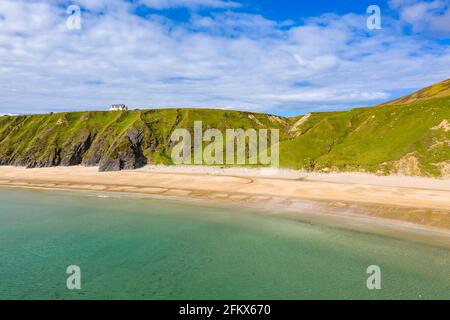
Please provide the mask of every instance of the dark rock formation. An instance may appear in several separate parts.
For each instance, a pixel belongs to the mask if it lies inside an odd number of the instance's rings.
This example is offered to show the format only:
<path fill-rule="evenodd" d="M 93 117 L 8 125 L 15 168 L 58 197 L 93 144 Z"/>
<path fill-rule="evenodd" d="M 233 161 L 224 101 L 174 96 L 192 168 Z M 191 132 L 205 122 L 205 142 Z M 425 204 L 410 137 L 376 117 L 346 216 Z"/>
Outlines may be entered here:
<path fill-rule="evenodd" d="M 62 152 L 62 156 L 61 163 L 62 166 L 69 166 L 78 165 L 82 163 L 83 157 L 86 152 L 90 147 L 92 142 L 91 135 L 90 131 L 86 131 L 80 135 L 80 140 L 68 143 Z"/>
<path fill-rule="evenodd" d="M 27 168 L 39 168 L 56 166 L 60 165 L 61 161 L 61 150 L 57 148 L 52 148 L 52 149 L 48 154 L 46 157 L 45 154 L 42 158 L 35 160 L 34 159 L 29 161 L 26 165 Z"/>
<path fill-rule="evenodd" d="M 119 143 L 113 147 L 105 158 L 101 160 L 99 170 L 102 171 L 116 171 L 126 169 L 134 169 L 142 167 L 147 164 L 147 158 L 144 156 L 142 148 L 143 139 L 144 135 L 142 130 L 133 128 L 123 136 Z"/>

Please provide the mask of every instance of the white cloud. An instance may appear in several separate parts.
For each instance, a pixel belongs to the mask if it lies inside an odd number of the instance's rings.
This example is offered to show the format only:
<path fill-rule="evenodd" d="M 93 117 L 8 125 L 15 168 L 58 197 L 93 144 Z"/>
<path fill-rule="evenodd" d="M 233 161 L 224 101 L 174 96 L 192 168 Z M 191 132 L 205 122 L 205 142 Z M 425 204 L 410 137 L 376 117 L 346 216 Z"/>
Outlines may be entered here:
<path fill-rule="evenodd" d="M 324 106 L 336 108 L 370 104 L 379 99 L 387 99 L 393 91 L 420 87 L 447 78 L 450 73 L 450 49 L 442 45 L 384 29 L 367 35 L 365 16 L 347 15 L 343 16 L 327 15 L 307 20 L 300 26 L 281 24 L 258 15 L 242 14 L 234 12 L 217 13 L 207 17 L 193 14 L 191 23 L 176 23 L 161 16 L 153 15 L 145 19 L 132 14 L 128 3 L 121 0 L 90 2 L 91 7 L 82 13 L 82 30 L 66 30 L 66 11 L 55 2 L 8 0 L 1 0 L 0 5 L 0 69 L 0 113 L 38 112 L 56 110 L 106 109 L 109 103 L 125 103 L 132 107 L 175 107 L 180 106 L 230 108 L 258 111 L 301 113 L 312 110 L 321 110 Z M 106 10 L 101 14 L 96 14 L 97 10 Z"/>
<path fill-rule="evenodd" d="M 257 38 L 273 36 L 280 36 L 281 34 L 278 27 L 283 25 L 274 21 L 268 20 L 260 15 L 229 12 L 224 12 L 226 13 L 214 14 L 211 16 L 206 16 L 194 15 L 191 21 L 191 27 L 210 33 L 219 34 L 223 36 L 239 36 L 243 34 L 249 38 Z"/>
<path fill-rule="evenodd" d="M 390 6 L 399 11 L 400 17 L 403 21 L 412 26 L 414 32 L 424 33 L 428 33 L 435 36 L 450 37 L 450 6 L 448 0 L 434 0 L 430 1 L 408 0 L 390 0 Z"/>

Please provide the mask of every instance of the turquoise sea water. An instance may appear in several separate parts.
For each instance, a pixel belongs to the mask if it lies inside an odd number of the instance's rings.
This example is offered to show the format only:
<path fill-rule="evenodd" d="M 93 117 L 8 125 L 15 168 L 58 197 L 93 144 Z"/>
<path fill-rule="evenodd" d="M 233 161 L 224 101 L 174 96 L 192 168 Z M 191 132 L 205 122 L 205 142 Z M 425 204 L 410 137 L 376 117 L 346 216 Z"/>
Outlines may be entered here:
<path fill-rule="evenodd" d="M 196 206 L 147 198 L 143 199 L 119 196 L 101 197 L 97 194 L 0 188 L 0 299 L 276 299 L 321 299 L 450 298 L 450 249 L 330 227 L 317 224 L 306 223 L 259 214 Z M 81 269 L 81 291 L 71 291 L 66 288 L 66 267 L 77 264 Z M 368 290 L 366 285 L 368 265 L 378 265 L 381 269 L 381 290 Z"/>

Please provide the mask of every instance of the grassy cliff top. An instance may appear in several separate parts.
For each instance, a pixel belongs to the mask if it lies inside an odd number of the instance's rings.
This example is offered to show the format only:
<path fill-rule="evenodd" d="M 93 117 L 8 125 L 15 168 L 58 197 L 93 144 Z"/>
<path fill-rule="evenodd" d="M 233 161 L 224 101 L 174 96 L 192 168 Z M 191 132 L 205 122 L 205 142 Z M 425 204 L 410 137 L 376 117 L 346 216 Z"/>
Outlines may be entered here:
<path fill-rule="evenodd" d="M 430 99 L 442 97 L 450 97 L 450 79 L 447 80 L 440 82 L 425 88 L 406 96 L 404 96 L 386 103 L 383 105 L 402 104 L 406 104 L 425 100 Z"/>
<path fill-rule="evenodd" d="M 410 95 L 379 106 L 353 109 L 348 111 L 311 113 L 307 115 L 288 118 L 268 114 L 212 109 L 165 109 L 122 111 L 94 111 L 0 117 L 0 165 L 17 165 L 31 167 L 66 165 L 76 165 L 99 166 L 103 170 L 133 169 L 149 163 L 160 164 L 171 164 L 171 152 L 174 144 L 169 139 L 174 129 L 183 128 L 193 131 L 194 121 L 203 121 L 203 129 L 216 128 L 223 132 L 227 129 L 280 129 L 280 163 L 281 167 L 317 171 L 363 171 L 384 174 L 396 174 L 450 177 L 450 79 Z"/>

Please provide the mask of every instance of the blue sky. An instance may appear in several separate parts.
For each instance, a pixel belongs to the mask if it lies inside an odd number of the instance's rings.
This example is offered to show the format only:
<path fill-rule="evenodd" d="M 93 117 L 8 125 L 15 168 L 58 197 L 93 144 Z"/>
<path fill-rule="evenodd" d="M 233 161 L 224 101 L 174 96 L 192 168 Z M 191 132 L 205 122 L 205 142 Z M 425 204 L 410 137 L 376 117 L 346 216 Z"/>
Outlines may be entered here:
<path fill-rule="evenodd" d="M 366 9 L 369 5 L 378 4 L 383 11 L 390 10 L 387 1 L 359 0 L 358 1 L 352 0 L 317 0 L 313 1 L 303 0 L 279 0 L 275 1 L 271 0 L 243 0 L 235 2 L 240 6 L 233 7 L 233 11 L 243 13 L 259 14 L 268 19 L 280 22 L 287 20 L 298 21 L 305 18 L 321 15 L 326 12 L 340 15 L 344 15 L 350 13 L 360 13 Z M 173 19 L 180 21 L 187 21 L 189 17 L 192 8 L 180 6 L 171 8 L 157 9 L 141 5 L 141 9 L 145 12 L 161 13 Z M 229 8 L 205 7 L 195 8 L 205 14 L 220 11 L 229 10 Z M 388 14 L 393 14 L 392 10 Z"/>
<path fill-rule="evenodd" d="M 76 1 L 54 0 L 1 0 L 0 5 L 0 113 L 16 114 L 81 110 L 104 110 L 112 103 L 124 103 L 134 108 L 191 107 L 233 109 L 289 115 L 303 114 L 312 111 L 344 110 L 354 107 L 371 105 L 388 100 L 450 77 L 450 9 L 448 0 L 391 0 L 387 1 L 281 0 L 80 0 Z M 369 15 L 366 11 L 371 4 L 381 8 L 381 30 L 369 30 L 365 24 Z M 77 5 L 81 10 L 81 30 L 69 29 L 66 23 L 70 15 L 65 11 L 69 5 Z"/>

